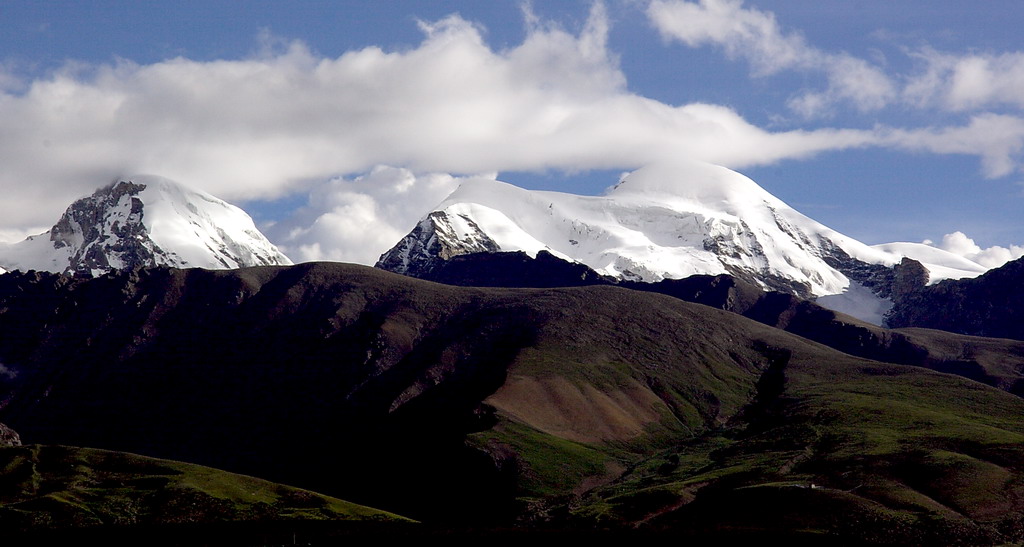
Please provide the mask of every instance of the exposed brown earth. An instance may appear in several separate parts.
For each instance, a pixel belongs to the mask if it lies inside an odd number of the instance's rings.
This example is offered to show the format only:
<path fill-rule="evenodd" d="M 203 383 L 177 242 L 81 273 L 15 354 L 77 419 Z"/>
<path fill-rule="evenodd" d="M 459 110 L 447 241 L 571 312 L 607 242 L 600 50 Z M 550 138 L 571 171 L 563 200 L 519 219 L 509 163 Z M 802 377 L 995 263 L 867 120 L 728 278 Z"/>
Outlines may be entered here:
<path fill-rule="evenodd" d="M 634 380 L 624 389 L 602 391 L 590 384 L 577 384 L 563 377 L 540 378 L 517 375 L 513 373 L 500 389 L 485 400 L 510 418 L 548 434 L 583 443 L 598 443 L 617 440 L 628 440 L 644 433 L 647 425 L 660 421 L 669 411 L 663 401 L 647 388 Z"/>

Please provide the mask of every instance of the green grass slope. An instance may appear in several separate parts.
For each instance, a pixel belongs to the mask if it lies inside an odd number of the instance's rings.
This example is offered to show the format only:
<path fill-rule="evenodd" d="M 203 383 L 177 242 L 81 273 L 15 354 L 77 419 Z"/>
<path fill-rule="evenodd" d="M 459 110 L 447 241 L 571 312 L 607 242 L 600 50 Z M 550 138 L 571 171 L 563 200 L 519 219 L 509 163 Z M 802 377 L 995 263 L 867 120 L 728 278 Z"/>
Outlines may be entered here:
<path fill-rule="evenodd" d="M 201 466 L 103 450 L 57 446 L 28 445 L 0 448 L 0 528 L 9 533 L 67 528 L 126 527 L 234 522 L 264 522 L 311 520 L 365 522 L 412 522 L 402 517 L 313 492 Z"/>
<path fill-rule="evenodd" d="M 916 368 L 867 362 L 793 359 L 782 373 L 782 388 L 774 398 L 756 402 L 740 421 L 664 450 L 642 461 L 617 480 L 594 490 L 573 506 L 572 513 L 584 522 L 629 522 L 658 529 L 681 529 L 704 534 L 772 534 L 788 536 L 835 536 L 880 543 L 985 544 L 1021 540 L 1024 484 L 1024 400 L 966 379 Z"/>

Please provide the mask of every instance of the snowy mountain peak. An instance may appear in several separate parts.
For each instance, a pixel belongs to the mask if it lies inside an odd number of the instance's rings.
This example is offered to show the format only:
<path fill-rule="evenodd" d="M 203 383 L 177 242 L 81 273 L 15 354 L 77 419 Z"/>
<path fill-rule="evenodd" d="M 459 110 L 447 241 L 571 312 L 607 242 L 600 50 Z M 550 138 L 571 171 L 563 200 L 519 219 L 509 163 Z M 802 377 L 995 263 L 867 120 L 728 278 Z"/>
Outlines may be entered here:
<path fill-rule="evenodd" d="M 529 191 L 502 182 L 477 180 L 459 187 L 394 247 L 382 255 L 377 267 L 416 276 L 430 272 L 439 262 L 458 254 L 485 251 L 523 251 L 533 256 L 542 249 L 558 257 L 585 264 L 601 274 L 624 279 L 653 282 L 668 278 L 682 278 L 697 274 L 729 274 L 764 287 L 809 298 L 828 297 L 824 303 L 880 324 L 894 286 L 901 254 L 873 248 L 826 227 L 796 211 L 745 176 L 723 167 L 688 160 L 651 165 L 630 173 L 603 196 L 581 196 L 557 192 Z"/>
<path fill-rule="evenodd" d="M 0 265 L 7 269 L 37 270 L 98 275 L 111 270 L 144 266 L 196 267 L 222 269 L 258 265 L 291 264 L 257 229 L 251 218 L 240 209 L 204 192 L 193 190 L 168 179 L 152 176 L 141 176 L 117 182 L 99 189 L 90 196 L 75 201 L 49 231 L 16 244 L 0 247 Z"/>
<path fill-rule="evenodd" d="M 460 187 L 393 249 L 381 257 L 380 267 L 411 274 L 430 266 L 430 261 L 477 251 L 482 240 L 502 251 L 522 250 L 532 255 L 544 249 L 559 257 L 582 262 L 602 274 L 647 282 L 699 274 L 732 274 L 751 279 L 762 286 L 808 296 L 840 293 L 851 284 L 848 277 L 831 265 L 853 261 L 892 265 L 899 259 L 849 239 L 801 215 L 745 177 L 726 168 L 694 162 L 675 162 L 650 166 L 631 173 L 604 196 L 580 196 L 556 192 L 528 191 L 499 181 L 475 181 Z M 443 241 L 448 256 L 424 251 Z"/>
<path fill-rule="evenodd" d="M 687 202 L 692 205 L 702 205 L 733 214 L 737 214 L 749 204 L 763 202 L 775 207 L 785 207 L 784 203 L 744 175 L 720 166 L 688 160 L 677 160 L 647 166 L 627 174 L 619 183 L 609 189 L 605 195 L 619 197 L 639 194 L 670 202 L 674 201 Z"/>

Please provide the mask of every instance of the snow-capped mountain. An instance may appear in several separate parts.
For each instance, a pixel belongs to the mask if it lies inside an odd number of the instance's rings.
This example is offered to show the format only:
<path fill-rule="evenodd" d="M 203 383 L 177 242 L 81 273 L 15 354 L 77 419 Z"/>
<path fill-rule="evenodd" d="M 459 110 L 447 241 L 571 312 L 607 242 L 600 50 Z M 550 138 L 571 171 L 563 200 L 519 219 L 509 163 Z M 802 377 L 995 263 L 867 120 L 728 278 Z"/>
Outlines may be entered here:
<path fill-rule="evenodd" d="M 888 307 L 897 266 L 905 254 L 896 250 L 870 247 L 802 215 L 743 175 L 720 166 L 687 161 L 651 165 L 629 174 L 602 196 L 583 196 L 547 191 L 530 191 L 497 181 L 479 181 L 463 185 L 419 222 L 412 232 L 380 257 L 377 267 L 414 276 L 455 255 L 484 251 L 524 251 L 532 255 L 544 249 L 559 257 L 585 264 L 602 274 L 625 279 L 653 282 L 668 278 L 681 278 L 696 274 L 730 274 L 768 288 L 808 297 L 823 297 L 821 303 L 879 324 Z"/>
<path fill-rule="evenodd" d="M 9 270 L 31 270 L 98 275 L 116 269 L 145 266 L 198 267 L 212 269 L 226 269 L 259 265 L 286 265 L 292 262 L 264 237 L 244 211 L 207 193 L 190 189 L 171 180 L 153 176 L 141 176 L 109 185 L 84 198 L 75 201 L 49 231 L 14 244 L 0 244 L 0 267 Z"/>

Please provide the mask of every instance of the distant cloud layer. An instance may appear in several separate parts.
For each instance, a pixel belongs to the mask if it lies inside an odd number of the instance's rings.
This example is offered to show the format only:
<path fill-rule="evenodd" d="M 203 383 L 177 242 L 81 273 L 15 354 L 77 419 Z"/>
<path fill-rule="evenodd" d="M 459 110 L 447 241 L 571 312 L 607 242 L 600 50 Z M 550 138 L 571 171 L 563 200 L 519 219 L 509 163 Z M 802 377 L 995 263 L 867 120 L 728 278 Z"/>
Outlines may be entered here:
<path fill-rule="evenodd" d="M 876 127 L 867 140 L 871 145 L 943 154 L 960 154 L 980 156 L 985 176 L 1001 177 L 1020 170 L 1021 153 L 1024 148 L 1024 117 L 1018 112 L 1013 114 L 978 111 L 984 108 L 1006 106 L 1024 109 L 1024 53 L 950 55 L 925 47 L 909 53 L 916 66 L 911 74 L 889 74 L 883 67 L 844 52 L 827 52 L 808 44 L 800 33 L 784 31 L 771 13 L 744 6 L 742 0 L 653 0 L 646 14 L 665 40 L 681 42 L 691 47 L 710 45 L 721 47 L 729 58 L 745 58 L 755 76 L 766 76 L 788 70 L 821 73 L 828 83 L 825 89 L 800 92 L 789 99 L 788 106 L 793 112 L 807 118 L 826 116 L 837 106 L 848 104 L 862 111 L 874 111 L 893 106 L 940 110 L 970 115 L 962 125 L 916 128 Z"/>
<path fill-rule="evenodd" d="M 988 105 L 1024 106 L 1019 90 L 1024 76 L 1023 54 L 953 56 L 925 49 L 915 53 L 923 68 L 912 76 L 893 76 L 868 61 L 847 54 L 821 51 L 779 25 L 773 15 L 727 0 L 686 1 L 657 0 L 649 4 L 648 17 L 663 37 L 692 46 L 717 45 L 731 57 L 747 59 L 757 75 L 789 70 L 816 71 L 826 75 L 827 88 L 794 96 L 788 105 L 801 116 L 819 116 L 838 103 L 869 112 L 897 102 L 967 113 L 961 125 L 915 128 L 877 126 L 869 129 L 823 128 L 774 132 L 755 126 L 727 106 L 708 104 L 670 105 L 632 93 L 608 42 L 609 20 L 601 3 L 594 4 L 586 24 L 576 34 L 527 14 L 527 36 L 521 44 L 497 52 L 484 41 L 482 29 L 456 15 L 421 25 L 424 37 L 417 47 L 396 52 L 369 46 L 331 59 L 315 54 L 298 41 L 249 59 L 202 62 L 181 58 L 145 65 L 124 61 L 113 65 L 85 66 L 72 63 L 46 78 L 23 82 L 0 66 L 0 169 L 2 234 L 14 234 L 51 224 L 70 201 L 114 177 L 151 172 L 190 184 L 229 200 L 268 198 L 314 186 L 310 206 L 271 229 L 295 260 L 326 258 L 365 261 L 406 231 L 460 179 L 423 173 L 475 174 L 513 170 L 635 168 L 667 156 L 685 156 L 739 168 L 848 148 L 881 147 L 980 157 L 985 175 L 1000 178 L 1018 170 L 1024 139 L 1024 120 L 1016 114 L 978 111 Z M 379 165 L 394 165 L 393 170 L 372 170 Z M 359 226 L 369 236 L 352 235 Z"/>
<path fill-rule="evenodd" d="M 848 101 L 861 110 L 875 110 L 898 103 L 956 111 L 965 111 L 1002 105 L 1024 107 L 1024 96 L 1020 92 L 1024 83 L 1024 52 L 954 55 L 923 47 L 908 53 L 916 63 L 916 70 L 910 74 L 890 74 L 881 66 L 843 52 L 827 52 L 808 44 L 800 33 L 784 31 L 771 13 L 744 6 L 742 0 L 654 0 L 648 7 L 648 17 L 665 39 L 682 42 L 691 47 L 710 45 L 721 47 L 729 57 L 747 59 L 755 75 L 765 76 L 786 70 L 814 71 L 824 74 L 828 83 L 827 89 L 794 96 L 790 102 L 791 108 L 810 117 L 838 102 Z"/>
<path fill-rule="evenodd" d="M 925 240 L 925 243 L 971 260 L 987 268 L 994 268 L 1002 265 L 1011 260 L 1024 257 L 1024 246 L 1011 245 L 1010 247 L 994 246 L 984 249 L 979 246 L 970 238 L 960 231 L 944 235 L 940 244 Z"/>

